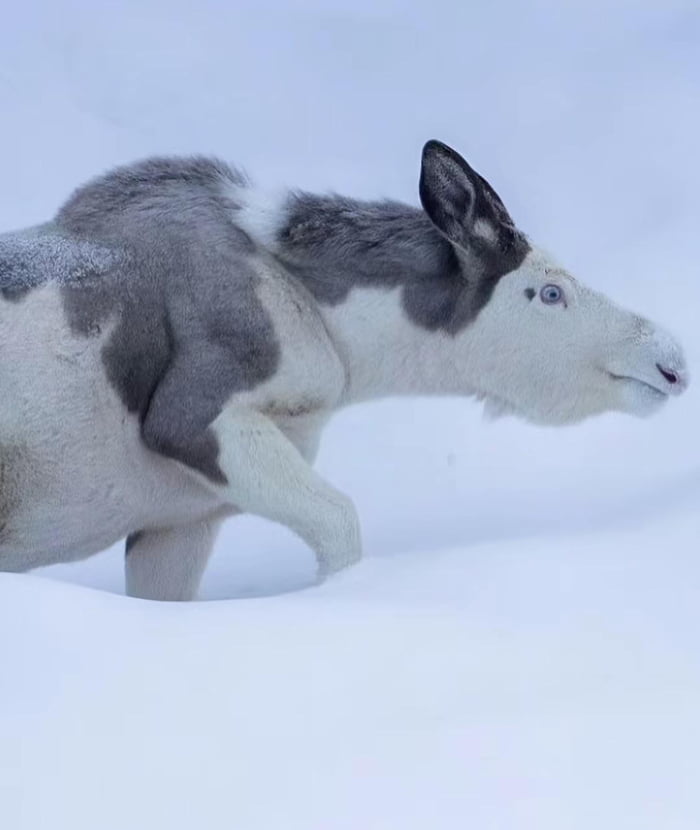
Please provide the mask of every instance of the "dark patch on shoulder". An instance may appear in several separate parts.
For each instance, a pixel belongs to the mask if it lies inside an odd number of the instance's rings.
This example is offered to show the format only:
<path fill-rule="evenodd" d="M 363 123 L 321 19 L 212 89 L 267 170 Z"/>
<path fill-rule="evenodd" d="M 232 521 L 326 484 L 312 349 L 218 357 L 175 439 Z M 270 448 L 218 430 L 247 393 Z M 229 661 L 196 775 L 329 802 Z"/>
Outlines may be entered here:
<path fill-rule="evenodd" d="M 57 224 L 75 236 L 95 240 L 122 253 L 118 265 L 106 272 L 85 275 L 65 286 L 62 299 L 73 332 L 86 337 L 100 332 L 107 319 L 115 325 L 101 352 L 107 377 L 128 410 L 139 415 L 144 443 L 152 450 L 190 466 L 219 484 L 227 481 L 218 464 L 218 444 L 209 427 L 234 393 L 252 388 L 268 379 L 278 368 L 280 349 L 271 319 L 256 294 L 255 244 L 232 220 L 236 208 L 223 185 L 245 185 L 243 178 L 221 162 L 197 157 L 193 159 L 154 159 L 114 171 L 80 188 L 58 213 Z"/>
<path fill-rule="evenodd" d="M 99 335 L 103 325 L 116 310 L 118 305 L 114 293 L 114 274 L 105 274 L 98 272 L 92 272 L 84 275 L 61 286 L 61 292 L 64 312 L 70 328 L 73 333 L 87 337 Z"/>

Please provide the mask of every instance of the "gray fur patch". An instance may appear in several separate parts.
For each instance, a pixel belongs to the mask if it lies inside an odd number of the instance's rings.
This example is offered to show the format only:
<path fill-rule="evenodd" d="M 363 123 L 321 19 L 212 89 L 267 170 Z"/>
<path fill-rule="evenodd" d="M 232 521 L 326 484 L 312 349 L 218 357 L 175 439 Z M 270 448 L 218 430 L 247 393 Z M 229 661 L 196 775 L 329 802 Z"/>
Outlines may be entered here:
<path fill-rule="evenodd" d="M 218 445 L 208 428 L 233 393 L 253 387 L 273 375 L 279 361 L 279 346 L 269 317 L 256 295 L 255 247 L 249 237 L 230 220 L 235 205 L 224 194 L 224 183 L 245 184 L 241 176 L 221 162 L 199 158 L 187 159 L 154 159 L 116 170 L 78 189 L 60 211 L 55 221 L 60 230 L 80 240 L 88 239 L 120 254 L 112 268 L 86 272 L 62 286 L 66 316 L 74 332 L 85 337 L 98 332 L 105 319 L 116 319 L 116 328 L 102 351 L 106 373 L 130 412 L 139 413 L 145 444 L 152 449 L 189 465 L 216 481 L 225 481 L 217 463 Z"/>
<path fill-rule="evenodd" d="M 403 305 L 407 315 L 416 324 L 432 331 L 439 330 L 454 334 L 473 321 L 489 299 L 498 280 L 521 264 L 530 249 L 523 236 L 497 242 L 495 250 L 483 239 L 474 239 L 471 250 L 456 249 L 421 210 L 396 202 L 365 203 L 341 197 L 296 193 L 290 197 L 287 222 L 279 234 L 278 257 L 285 267 L 301 280 L 319 302 L 333 305 L 344 301 L 353 287 L 371 286 L 403 289 Z"/>
<path fill-rule="evenodd" d="M 26 297 L 31 290 L 52 281 L 65 285 L 74 280 L 81 280 L 92 273 L 102 271 L 113 265 L 116 259 L 113 251 L 86 240 L 73 239 L 49 222 L 42 225 L 0 235 L 0 297 L 11 302 L 17 302 Z"/>
<path fill-rule="evenodd" d="M 53 279 L 60 285 L 67 322 L 78 337 L 98 336 L 108 321 L 113 330 L 101 351 L 107 377 L 128 409 L 140 419 L 143 440 L 150 449 L 187 464 L 218 482 L 226 481 L 218 465 L 218 446 L 210 426 L 233 393 L 251 388 L 273 376 L 279 363 L 280 349 L 272 322 L 256 293 L 260 253 L 247 233 L 235 224 L 235 192 L 247 186 L 243 175 L 214 158 L 155 158 L 115 170 L 79 188 L 59 211 L 54 223 L 0 237 L 0 296 L 17 303 L 36 286 Z M 400 287 L 407 316 L 422 328 L 456 333 L 473 320 L 488 301 L 498 280 L 521 263 L 530 248 L 491 187 L 450 149 L 430 141 L 425 152 L 420 194 L 427 212 L 394 202 L 362 203 L 349 199 L 300 193 L 290 196 L 287 222 L 280 233 L 276 256 L 320 303 L 341 303 L 354 286 Z M 480 232 L 471 234 L 478 219 Z"/>
<path fill-rule="evenodd" d="M 17 302 L 23 299 L 31 290 L 33 286 L 24 284 L 19 285 L 6 285 L 0 286 L 0 295 L 5 300 L 12 302 Z"/>

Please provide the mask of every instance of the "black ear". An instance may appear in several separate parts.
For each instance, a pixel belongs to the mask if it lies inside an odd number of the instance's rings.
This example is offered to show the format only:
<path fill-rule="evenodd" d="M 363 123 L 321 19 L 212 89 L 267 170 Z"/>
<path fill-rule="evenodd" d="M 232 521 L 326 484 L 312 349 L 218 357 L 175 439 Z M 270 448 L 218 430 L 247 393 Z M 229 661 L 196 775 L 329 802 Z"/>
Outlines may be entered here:
<path fill-rule="evenodd" d="M 484 240 L 490 238 L 496 240 L 503 225 L 513 228 L 513 222 L 501 200 L 488 182 L 469 166 L 460 155 L 442 142 L 430 139 L 423 148 L 419 192 L 422 205 L 432 222 L 450 241 L 462 246 L 468 245 L 470 238 L 476 235 Z"/>

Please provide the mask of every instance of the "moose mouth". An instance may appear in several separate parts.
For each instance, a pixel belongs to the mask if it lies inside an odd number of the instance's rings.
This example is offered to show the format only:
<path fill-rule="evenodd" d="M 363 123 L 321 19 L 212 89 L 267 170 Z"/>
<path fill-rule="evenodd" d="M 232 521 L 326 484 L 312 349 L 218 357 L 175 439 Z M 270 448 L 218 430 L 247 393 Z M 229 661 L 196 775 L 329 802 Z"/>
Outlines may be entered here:
<path fill-rule="evenodd" d="M 621 383 L 626 383 L 634 386 L 660 400 L 670 397 L 668 391 L 664 390 L 645 380 L 633 376 L 616 374 L 612 372 L 607 372 L 608 376 L 615 381 Z"/>

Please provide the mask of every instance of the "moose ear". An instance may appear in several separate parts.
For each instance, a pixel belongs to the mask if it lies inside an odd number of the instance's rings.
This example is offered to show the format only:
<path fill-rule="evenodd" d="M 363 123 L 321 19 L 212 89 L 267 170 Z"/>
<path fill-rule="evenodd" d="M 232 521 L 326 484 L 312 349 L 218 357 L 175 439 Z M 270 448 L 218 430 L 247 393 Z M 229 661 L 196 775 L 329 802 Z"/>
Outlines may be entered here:
<path fill-rule="evenodd" d="M 500 226 L 505 224 L 512 227 L 513 222 L 499 197 L 487 181 L 471 168 L 460 155 L 442 142 L 430 139 L 423 148 L 419 192 L 422 205 L 432 222 L 449 240 L 464 247 L 475 234 L 485 240 L 497 239 Z"/>

